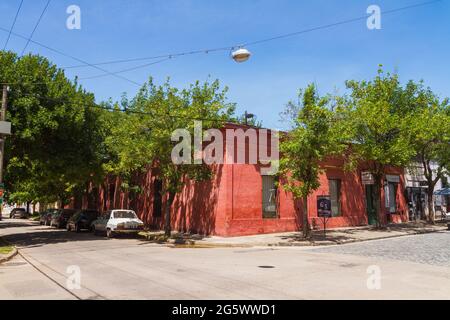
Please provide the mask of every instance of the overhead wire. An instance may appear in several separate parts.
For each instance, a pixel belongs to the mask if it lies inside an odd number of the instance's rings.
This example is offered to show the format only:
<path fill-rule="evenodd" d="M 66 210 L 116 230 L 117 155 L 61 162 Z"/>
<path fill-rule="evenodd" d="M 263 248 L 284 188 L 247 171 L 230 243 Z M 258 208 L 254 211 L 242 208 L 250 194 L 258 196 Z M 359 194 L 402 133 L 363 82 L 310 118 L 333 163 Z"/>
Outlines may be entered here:
<path fill-rule="evenodd" d="M 142 65 L 136 66 L 131 68 L 125 69 L 119 71 L 111 72 L 111 74 L 104 74 L 92 76 L 84 77 L 79 78 L 79 80 L 84 80 L 95 79 L 104 77 L 112 75 L 115 75 L 132 71 L 146 67 L 164 62 L 169 60 L 172 58 L 166 58 L 155 62 L 149 63 Z"/>
<path fill-rule="evenodd" d="M 23 35 L 19 34 L 15 32 L 11 32 L 11 34 L 15 36 L 26 40 L 30 40 L 30 42 L 43 48 L 60 55 L 71 59 L 80 63 L 82 63 L 93 68 L 121 79 L 140 87 L 142 85 L 141 84 L 137 82 L 120 75 L 116 75 L 103 68 L 93 65 L 90 63 L 84 60 L 63 52 L 63 51 L 56 49 L 37 41 L 31 39 Z M 3 31 L 8 32 L 8 30 L 2 27 L 0 27 L 0 31 Z"/>
<path fill-rule="evenodd" d="M 267 42 L 295 36 L 319 30 L 330 28 L 337 26 L 351 23 L 367 19 L 367 15 L 345 20 L 338 22 L 306 29 L 295 32 L 280 35 L 238 45 L 208 49 L 190 51 L 156 56 L 144 58 L 137 58 L 116 60 L 97 63 L 89 63 L 73 56 L 52 48 L 48 46 L 28 38 L 28 41 L 54 52 L 81 63 L 82 65 L 71 66 L 64 68 L 67 69 L 85 67 L 92 67 L 106 74 L 104 75 L 96 75 L 91 77 L 79 78 L 82 79 L 92 79 L 110 75 L 132 83 L 138 86 L 142 86 L 143 85 L 120 75 L 120 73 L 135 70 L 166 61 L 165 60 L 182 56 L 213 52 L 218 51 L 231 50 L 242 47 L 251 46 Z M 111 72 L 99 67 L 101 65 L 105 65 L 130 62 L 134 62 L 148 60 L 152 60 L 154 59 L 163 59 L 154 63 L 142 65 L 123 70 L 116 72 Z M 384 15 L 411 9 L 444 1 L 445 0 L 434 0 L 411 5 L 380 12 Z M 11 31 L 11 34 L 23 38 L 25 37 Z M 1 31 L 8 31 L 4 28 L 0 27 Z"/>
<path fill-rule="evenodd" d="M 20 12 L 24 1 L 25 0 L 21 0 L 21 1 L 18 8 L 14 18 L 13 22 L 11 26 L 10 31 L 8 34 L 8 36 L 4 46 L 3 50 L 6 50 L 8 44 L 11 36 L 11 33 L 14 28 L 18 18 Z"/>
<path fill-rule="evenodd" d="M 320 30 L 327 29 L 338 26 L 352 23 L 364 20 L 369 16 L 365 15 L 354 18 L 315 27 L 267 38 L 229 46 L 214 48 L 175 53 L 166 54 L 147 57 L 115 60 L 106 61 L 92 64 L 93 65 L 104 65 L 119 64 L 133 62 L 166 58 L 174 58 L 182 56 L 191 55 L 221 51 L 230 51 L 236 48 L 253 46 L 259 44 L 296 36 Z M 383 15 L 387 15 L 402 11 L 403 11 L 444 1 L 446 0 L 434 0 L 411 5 L 380 12 Z M 70 69 L 88 67 L 85 65 L 75 65 L 64 67 L 64 69 Z"/>
<path fill-rule="evenodd" d="M 51 2 L 51 0 L 48 0 L 37 21 L 30 36 L 29 37 L 22 51 L 21 56 L 23 56 L 25 52 L 39 25 L 43 17 L 49 6 Z"/>
<path fill-rule="evenodd" d="M 206 121 L 226 121 L 231 123 L 240 124 L 237 122 L 233 122 L 232 120 L 226 119 L 215 118 L 205 117 L 196 117 L 190 116 L 176 115 L 164 113 L 158 113 L 146 111 L 142 111 L 125 108 L 120 108 L 108 107 L 96 104 L 92 105 L 88 105 L 89 108 L 99 109 L 107 111 L 124 113 L 140 115 L 145 115 L 153 117 L 166 117 L 171 118 L 191 120 Z M 41 97 L 34 94 L 27 94 L 21 93 L 20 98 L 26 97 L 30 97 L 38 99 L 42 98 L 43 99 L 48 101 L 59 102 L 63 102 L 64 97 L 57 98 L 47 97 Z"/>

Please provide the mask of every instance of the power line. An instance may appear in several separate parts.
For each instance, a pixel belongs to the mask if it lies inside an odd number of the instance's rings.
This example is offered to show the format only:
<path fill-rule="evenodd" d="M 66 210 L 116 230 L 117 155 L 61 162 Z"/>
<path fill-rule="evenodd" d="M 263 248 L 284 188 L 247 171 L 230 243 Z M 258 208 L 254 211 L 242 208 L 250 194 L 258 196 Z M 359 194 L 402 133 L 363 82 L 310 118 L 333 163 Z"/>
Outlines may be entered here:
<path fill-rule="evenodd" d="M 10 29 L 10 33 L 9 31 L 8 36 L 5 44 L 3 50 L 6 50 L 8 44 L 10 39 L 12 30 L 13 30 L 15 25 L 21 9 L 23 4 L 24 0 L 21 0 L 20 4 L 16 13 L 14 20 Z"/>
<path fill-rule="evenodd" d="M 218 118 L 198 117 L 192 117 L 180 115 L 176 115 L 165 113 L 158 113 L 134 110 L 130 109 L 123 109 L 103 106 L 96 104 L 92 105 L 86 106 L 89 108 L 99 109 L 107 111 L 124 113 L 140 115 L 144 115 L 154 117 L 166 117 L 174 119 L 199 120 L 197 121 L 226 121 L 230 123 L 239 124 L 238 122 L 234 122 L 229 119 L 222 119 Z M 38 99 L 43 99 L 48 101 L 59 102 L 63 102 L 68 98 L 61 97 L 57 98 L 47 97 L 38 96 L 34 94 L 21 93 L 19 98 L 26 97 L 32 97 Z M 67 107 L 76 107 L 74 106 L 68 105 Z"/>
<path fill-rule="evenodd" d="M 119 64 L 123 63 L 136 62 L 150 60 L 165 58 L 175 58 L 188 55 L 201 54 L 205 54 L 222 51 L 230 51 L 239 46 L 229 46 L 227 47 L 223 47 L 210 49 L 196 50 L 192 51 L 161 55 L 148 57 L 138 58 L 134 58 L 118 60 L 114 60 L 103 62 L 92 64 L 97 66 L 102 65 Z M 62 68 L 64 69 L 70 69 L 88 67 L 85 65 L 75 65 L 73 66 L 68 66 Z"/>
<path fill-rule="evenodd" d="M 46 5 L 41 13 L 41 14 L 27 42 L 25 46 L 22 51 L 21 56 L 23 56 L 32 38 L 40 23 L 44 15 L 48 8 L 51 1 L 52 0 L 48 0 Z"/>
<path fill-rule="evenodd" d="M 210 49 L 205 49 L 169 54 L 147 57 L 116 60 L 95 63 L 92 65 L 104 65 L 117 64 L 149 60 L 165 58 L 173 58 L 182 56 L 191 55 L 221 51 L 230 51 L 236 48 L 242 47 L 246 47 L 277 40 L 296 36 L 320 30 L 327 29 L 338 26 L 352 23 L 364 20 L 369 16 L 365 15 L 362 16 L 337 22 L 289 33 L 267 38 L 245 43 L 239 45 L 235 45 Z M 380 12 L 383 15 L 387 15 L 402 11 L 403 11 L 444 1 L 445 0 L 435 0 L 416 4 Z M 63 69 L 69 69 L 86 67 L 86 65 L 75 65 L 66 67 Z"/>
<path fill-rule="evenodd" d="M 114 72 L 111 72 L 111 74 L 104 74 L 80 78 L 78 79 L 81 80 L 95 79 L 112 75 L 115 75 L 127 72 L 132 71 L 146 67 L 164 62 L 169 60 L 172 58 L 167 58 L 155 62 L 149 63 L 126 69 Z"/>
<path fill-rule="evenodd" d="M 103 72 L 114 76 L 121 79 L 129 82 L 135 85 L 140 87 L 142 85 L 141 84 L 135 81 L 129 79 L 125 77 L 119 75 L 115 75 L 112 73 L 104 69 L 78 58 L 69 54 L 67 54 L 57 49 L 55 49 L 44 44 L 22 35 L 11 31 L 11 35 L 27 40 L 34 44 L 53 52 L 83 64 Z M 0 31 L 8 32 L 10 31 L 2 27 L 0 27 Z"/>
<path fill-rule="evenodd" d="M 281 35 L 255 41 L 243 44 L 243 46 L 250 46 L 259 44 L 271 41 L 282 39 L 299 35 L 315 31 L 331 28 L 333 27 L 351 23 L 356 22 L 367 19 L 367 15 L 363 16 L 338 22 L 320 26 L 307 29 L 291 33 Z M 440 2 L 445 0 L 434 0 L 430 1 L 421 3 L 413 5 L 406 6 L 381 12 L 382 15 L 387 15 L 398 12 L 407 10 Z"/>
<path fill-rule="evenodd" d="M 143 85 L 134 81 L 119 75 L 119 74 L 131 70 L 129 69 L 116 72 L 110 72 L 97 66 L 101 65 L 112 64 L 148 60 L 160 58 L 175 58 L 175 57 L 220 51 L 228 50 L 232 50 L 235 48 L 246 46 L 250 46 L 262 43 L 276 40 L 295 36 L 319 30 L 330 28 L 336 26 L 347 24 L 359 21 L 367 18 L 367 16 L 362 16 L 356 18 L 345 20 L 338 22 L 307 29 L 295 32 L 259 40 L 238 45 L 209 49 L 191 51 L 179 53 L 156 56 L 152 57 L 142 58 L 125 59 L 98 63 L 89 63 L 73 56 L 69 55 L 26 37 L 18 34 L 11 31 L 11 34 L 28 40 L 32 43 L 36 44 L 51 51 L 70 58 L 81 63 L 81 66 L 72 66 L 66 68 L 91 67 L 103 72 L 107 75 L 111 75 L 139 86 Z M 444 1 L 442 0 L 435 0 L 389 10 L 382 12 L 385 15 L 391 14 L 397 12 L 432 4 Z M 148 66 L 148 64 L 131 68 L 133 70 Z M 8 32 L 5 28 L 0 27 L 0 30 Z M 100 76 L 95 76 L 91 78 L 96 78 Z"/>

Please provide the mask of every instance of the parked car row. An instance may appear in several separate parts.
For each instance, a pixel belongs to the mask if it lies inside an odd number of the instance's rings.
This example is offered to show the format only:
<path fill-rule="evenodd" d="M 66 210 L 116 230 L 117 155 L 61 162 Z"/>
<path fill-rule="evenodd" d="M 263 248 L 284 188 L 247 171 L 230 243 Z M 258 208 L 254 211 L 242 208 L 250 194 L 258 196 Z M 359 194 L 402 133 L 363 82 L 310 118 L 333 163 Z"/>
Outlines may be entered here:
<path fill-rule="evenodd" d="M 50 209 L 40 215 L 40 224 L 61 229 L 65 228 L 67 231 L 80 232 L 84 230 L 93 232 L 95 235 L 104 234 L 109 238 L 111 238 L 119 234 L 136 234 L 144 229 L 144 223 L 139 219 L 134 211 L 130 210 L 111 210 L 101 214 L 95 210 L 54 209 Z"/>

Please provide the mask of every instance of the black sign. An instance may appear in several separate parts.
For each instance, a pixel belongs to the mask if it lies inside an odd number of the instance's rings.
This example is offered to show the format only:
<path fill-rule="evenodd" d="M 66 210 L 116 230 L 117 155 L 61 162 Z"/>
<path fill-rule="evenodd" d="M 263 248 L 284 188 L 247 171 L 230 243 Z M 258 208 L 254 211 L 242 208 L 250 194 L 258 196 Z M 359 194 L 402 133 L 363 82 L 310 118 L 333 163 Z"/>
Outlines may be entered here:
<path fill-rule="evenodd" d="M 329 196 L 319 196 L 317 201 L 318 217 L 327 218 L 331 217 L 332 215 L 331 204 L 331 200 Z"/>

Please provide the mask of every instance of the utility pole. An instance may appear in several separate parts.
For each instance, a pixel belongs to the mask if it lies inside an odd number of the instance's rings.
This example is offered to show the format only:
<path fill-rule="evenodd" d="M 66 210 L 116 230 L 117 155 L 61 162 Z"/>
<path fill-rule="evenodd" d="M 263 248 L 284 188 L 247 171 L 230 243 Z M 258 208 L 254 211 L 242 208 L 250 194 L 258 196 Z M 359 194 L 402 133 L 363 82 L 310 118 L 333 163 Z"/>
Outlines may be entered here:
<path fill-rule="evenodd" d="M 3 195 L 4 191 L 3 178 L 3 173 L 4 155 L 4 151 L 6 135 L 2 135 L 0 138 L 0 153 L 1 151 L 0 160 L 0 187 L 2 194 L 1 199 L 2 197 L 2 203 L 0 203 L 0 220 L 2 220 L 3 204 Z M 3 85 L 2 96 L 2 103 L 0 117 L 0 121 L 5 121 L 6 119 L 7 101 L 8 90 L 8 86 L 7 85 Z"/>

